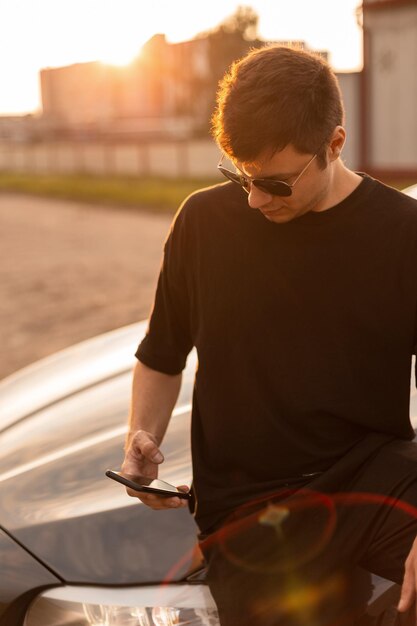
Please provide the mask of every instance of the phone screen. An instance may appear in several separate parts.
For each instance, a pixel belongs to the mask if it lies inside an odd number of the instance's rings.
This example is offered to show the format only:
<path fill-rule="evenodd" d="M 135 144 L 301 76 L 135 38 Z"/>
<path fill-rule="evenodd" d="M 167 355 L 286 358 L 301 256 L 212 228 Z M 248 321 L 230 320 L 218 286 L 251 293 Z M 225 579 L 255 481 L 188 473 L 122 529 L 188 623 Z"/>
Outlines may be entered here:
<path fill-rule="evenodd" d="M 106 475 L 116 481 L 139 492 L 146 492 L 153 493 L 167 497 L 171 497 L 176 496 L 184 499 L 188 499 L 191 497 L 189 492 L 183 492 L 179 490 L 174 486 L 164 481 L 157 479 L 153 479 L 142 476 L 128 474 L 113 470 L 107 470 Z"/>

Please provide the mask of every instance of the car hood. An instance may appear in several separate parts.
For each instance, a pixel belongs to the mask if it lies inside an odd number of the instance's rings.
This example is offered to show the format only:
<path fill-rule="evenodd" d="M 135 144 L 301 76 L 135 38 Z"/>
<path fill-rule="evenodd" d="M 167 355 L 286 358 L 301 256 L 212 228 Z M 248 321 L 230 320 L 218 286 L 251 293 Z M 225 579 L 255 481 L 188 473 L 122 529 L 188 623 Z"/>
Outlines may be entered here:
<path fill-rule="evenodd" d="M 104 476 L 105 469 L 120 467 L 129 406 L 134 352 L 145 331 L 145 322 L 117 330 L 80 344 L 41 361 L 0 382 L 0 396 L 2 404 L 0 441 L 2 449 L 0 464 L 0 526 L 32 553 L 59 578 L 72 583 L 115 584 L 146 583 L 181 579 L 193 565 L 196 528 L 192 517 L 187 510 L 155 512 L 128 496 L 122 487 Z M 189 357 L 181 391 L 163 447 L 165 461 L 161 468 L 160 477 L 174 484 L 189 484 L 191 480 L 191 463 L 189 441 L 191 397 L 196 360 L 194 351 Z"/>
<path fill-rule="evenodd" d="M 30 365 L 0 381 L 0 432 L 18 420 L 28 416 L 49 404 L 83 388 L 132 368 L 135 360 L 134 353 L 140 338 L 145 334 L 146 322 L 142 321 L 98 336 L 67 348 Z"/>
<path fill-rule="evenodd" d="M 404 193 L 416 199 L 417 199 L 417 184 L 414 184 L 402 190 L 403 192 Z"/>
<path fill-rule="evenodd" d="M 2 452 L 0 462 L 0 525 L 58 577 L 72 583 L 109 584 L 138 584 L 182 579 L 199 558 L 194 550 L 196 529 L 192 516 L 187 510 L 155 512 L 128 496 L 122 487 L 104 476 L 105 469 L 120 467 L 131 391 L 132 368 L 135 361 L 134 352 L 145 331 L 145 322 L 111 332 L 58 353 L 27 368 L 0 383 L 0 396 L 2 404 L 0 441 Z M 175 485 L 191 483 L 190 432 L 190 405 L 197 356 L 193 350 L 188 359 L 181 390 L 163 446 L 165 460 L 160 469 L 160 477 Z M 417 418 L 417 395 L 413 384 L 410 415 Z"/>

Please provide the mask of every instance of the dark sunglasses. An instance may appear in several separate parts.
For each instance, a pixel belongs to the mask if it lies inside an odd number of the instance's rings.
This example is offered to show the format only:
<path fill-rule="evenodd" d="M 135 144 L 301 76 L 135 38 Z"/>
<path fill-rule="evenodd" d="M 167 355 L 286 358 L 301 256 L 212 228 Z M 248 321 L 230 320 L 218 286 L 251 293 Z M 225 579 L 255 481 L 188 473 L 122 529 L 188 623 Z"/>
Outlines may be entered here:
<path fill-rule="evenodd" d="M 286 197 L 291 196 L 293 188 L 312 162 L 317 156 L 317 152 L 309 161 L 297 177 L 295 181 L 291 184 L 278 180 L 266 178 L 254 178 L 247 176 L 240 171 L 234 172 L 222 166 L 225 155 L 223 154 L 217 167 L 220 172 L 228 179 L 242 186 L 245 191 L 249 194 L 250 190 L 251 184 L 255 185 L 259 189 L 271 195 Z"/>

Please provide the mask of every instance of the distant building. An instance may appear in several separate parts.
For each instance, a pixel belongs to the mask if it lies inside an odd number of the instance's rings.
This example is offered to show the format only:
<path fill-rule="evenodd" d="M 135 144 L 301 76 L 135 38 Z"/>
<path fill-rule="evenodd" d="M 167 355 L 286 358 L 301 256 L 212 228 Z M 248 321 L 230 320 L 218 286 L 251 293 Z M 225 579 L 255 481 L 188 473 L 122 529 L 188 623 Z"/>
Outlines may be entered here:
<path fill-rule="evenodd" d="M 43 111 L 41 115 L 0 117 L 0 139 L 21 142 L 67 137 L 84 139 L 95 138 L 133 140 L 138 139 L 208 137 L 208 129 L 218 81 L 232 60 L 241 56 L 251 47 L 258 47 L 268 42 L 257 40 L 247 41 L 238 33 L 221 30 L 199 36 L 192 40 L 173 44 L 167 42 L 163 34 L 156 35 L 147 42 L 136 60 L 126 67 L 115 67 L 97 62 L 75 64 L 67 67 L 43 69 L 40 76 Z M 363 0 L 357 11 L 363 27 L 364 65 L 362 72 L 337 73 L 345 104 L 348 136 L 343 156 L 348 167 L 365 171 L 385 180 L 392 178 L 417 179 L 417 116 L 415 111 L 417 99 L 417 0 Z M 303 49 L 307 47 L 302 41 L 278 42 Z M 328 52 L 319 52 L 326 60 Z"/>
<path fill-rule="evenodd" d="M 113 118 L 114 114 L 113 87 L 115 80 L 113 68 L 98 62 L 80 63 L 65 67 L 44 69 L 40 73 L 41 92 L 43 115 L 53 121 L 70 125 L 106 121 Z"/>
<path fill-rule="evenodd" d="M 379 177 L 388 178 L 392 176 L 414 179 L 417 175 L 417 116 L 416 112 L 417 94 L 417 0 L 363 0 L 364 68 L 362 73 L 361 102 L 361 167 Z"/>
<path fill-rule="evenodd" d="M 154 134 L 158 132 L 168 133 L 178 127 L 178 133 L 188 132 L 202 121 L 202 113 L 205 109 L 204 102 L 206 81 L 209 71 L 207 64 L 206 43 L 203 39 L 168 45 L 164 35 L 156 35 L 144 46 L 143 53 L 127 67 L 116 67 L 97 62 L 75 64 L 67 67 L 42 69 L 40 76 L 43 116 L 61 127 L 65 125 L 70 129 L 83 129 L 87 132 L 106 132 L 113 134 L 145 133 Z"/>
<path fill-rule="evenodd" d="M 216 59 L 213 53 L 213 43 L 209 37 L 199 37 L 192 40 L 173 44 L 167 42 L 163 33 L 154 36 L 144 45 L 141 54 L 127 67 L 115 67 L 98 62 L 80 63 L 66 67 L 42 69 L 40 76 L 43 117 L 51 123 L 60 135 L 67 133 L 83 136 L 98 135 L 112 137 L 162 136 L 185 137 L 201 133 L 206 134 L 214 102 L 218 78 L 227 68 L 222 57 Z M 252 46 L 258 46 L 266 43 L 258 40 L 249 42 L 243 41 L 245 52 Z M 304 42 L 281 42 L 288 45 L 306 48 Z M 321 52 L 321 56 L 327 57 L 327 52 Z"/>
<path fill-rule="evenodd" d="M 27 114 L 25 115 L 8 115 L 0 116 L 0 141 L 8 141 L 16 143 L 24 143 L 42 140 L 50 134 L 51 130 L 51 123 L 41 115 L 33 114 Z"/>

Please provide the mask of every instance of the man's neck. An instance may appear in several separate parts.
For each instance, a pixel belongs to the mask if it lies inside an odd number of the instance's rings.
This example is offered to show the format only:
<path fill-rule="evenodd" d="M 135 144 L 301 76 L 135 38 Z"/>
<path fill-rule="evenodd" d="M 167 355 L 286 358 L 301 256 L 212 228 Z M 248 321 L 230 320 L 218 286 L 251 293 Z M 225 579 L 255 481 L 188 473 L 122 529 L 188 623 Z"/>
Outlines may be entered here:
<path fill-rule="evenodd" d="M 332 164 L 332 169 L 329 182 L 329 191 L 319 211 L 325 211 L 337 205 L 350 195 L 359 185 L 363 181 L 362 177 L 346 167 L 340 159 L 339 159 Z"/>

